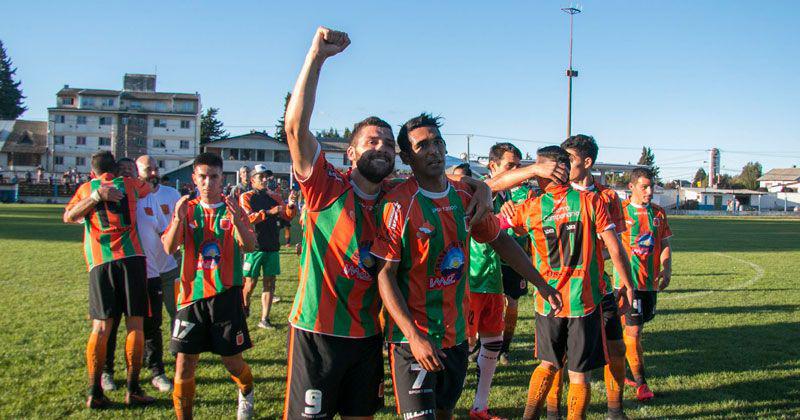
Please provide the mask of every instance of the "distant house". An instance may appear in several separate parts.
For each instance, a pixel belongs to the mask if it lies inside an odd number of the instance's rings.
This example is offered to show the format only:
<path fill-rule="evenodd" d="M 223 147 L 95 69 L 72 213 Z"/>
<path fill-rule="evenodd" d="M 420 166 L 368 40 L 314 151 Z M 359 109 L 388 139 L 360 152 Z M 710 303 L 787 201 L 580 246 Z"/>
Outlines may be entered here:
<path fill-rule="evenodd" d="M 48 150 L 47 143 L 47 122 L 43 121 L 15 120 L 0 120 L 0 167 L 8 171 L 34 171 L 38 166 L 43 165 L 46 160 Z"/>
<path fill-rule="evenodd" d="M 800 168 L 781 168 L 779 169 L 772 169 L 758 179 L 760 188 L 764 188 L 771 192 L 794 191 L 800 191 Z"/>

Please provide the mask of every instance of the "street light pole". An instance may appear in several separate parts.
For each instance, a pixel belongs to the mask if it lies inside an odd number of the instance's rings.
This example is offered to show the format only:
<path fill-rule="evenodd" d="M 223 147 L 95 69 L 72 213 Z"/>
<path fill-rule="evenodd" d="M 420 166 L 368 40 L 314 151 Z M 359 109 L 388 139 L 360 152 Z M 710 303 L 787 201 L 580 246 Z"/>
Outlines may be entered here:
<path fill-rule="evenodd" d="M 568 99 L 567 122 L 567 137 L 571 137 L 571 122 L 572 100 L 572 79 L 578 76 L 578 71 L 572 68 L 573 33 L 573 21 L 574 15 L 580 13 L 580 9 L 573 7 L 569 7 L 560 9 L 564 12 L 570 15 L 570 32 L 569 55 L 569 67 L 566 73 L 568 80 Z"/>

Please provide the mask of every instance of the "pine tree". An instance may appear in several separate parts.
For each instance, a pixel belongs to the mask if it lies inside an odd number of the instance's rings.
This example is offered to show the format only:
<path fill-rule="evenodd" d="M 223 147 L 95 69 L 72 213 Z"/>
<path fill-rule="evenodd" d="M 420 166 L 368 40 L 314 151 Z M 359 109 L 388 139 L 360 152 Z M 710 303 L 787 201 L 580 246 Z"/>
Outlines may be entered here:
<path fill-rule="evenodd" d="M 287 143 L 287 137 L 285 129 L 285 116 L 287 107 L 289 102 L 291 98 L 291 92 L 287 92 L 285 97 L 284 108 L 282 115 L 276 124 L 275 139 L 281 142 Z"/>
<path fill-rule="evenodd" d="M 708 184 L 708 176 L 703 168 L 699 168 L 695 174 L 692 184 L 692 187 L 706 187 Z"/>
<path fill-rule="evenodd" d="M 2 41 L 0 41 L 0 120 L 15 120 L 28 109 L 23 104 L 24 97 L 20 88 L 21 81 L 14 81 L 13 77 L 18 69 L 14 68 L 10 58 L 8 57 Z"/>
<path fill-rule="evenodd" d="M 655 164 L 655 157 L 652 151 L 649 147 L 643 147 L 641 156 L 638 162 L 639 165 L 643 165 L 651 167 L 652 171 L 655 176 L 656 180 L 660 180 L 659 173 L 659 168 Z"/>
<path fill-rule="evenodd" d="M 736 181 L 746 188 L 752 190 L 756 190 L 759 186 L 758 178 L 762 177 L 762 165 L 758 162 L 748 162 L 743 168 L 741 174 L 737 177 Z"/>
<path fill-rule="evenodd" d="M 213 108 L 208 108 L 201 118 L 201 130 L 200 143 L 205 144 L 212 141 L 228 137 L 228 133 L 223 129 L 223 123 L 216 118 L 216 117 L 220 109 L 211 107 Z"/>

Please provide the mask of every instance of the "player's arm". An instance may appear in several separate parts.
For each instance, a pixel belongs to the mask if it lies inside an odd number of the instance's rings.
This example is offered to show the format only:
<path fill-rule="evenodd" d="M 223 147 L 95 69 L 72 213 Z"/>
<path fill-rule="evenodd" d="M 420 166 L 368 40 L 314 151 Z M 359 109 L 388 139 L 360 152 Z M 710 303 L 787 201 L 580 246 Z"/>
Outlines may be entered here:
<path fill-rule="evenodd" d="M 251 203 L 252 194 L 245 193 L 239 196 L 239 203 L 241 207 L 244 211 L 250 222 L 252 224 L 258 223 L 264 221 L 266 217 L 266 213 L 262 210 L 256 211 L 253 210 Z M 235 199 L 235 197 L 231 197 L 229 198 Z"/>
<path fill-rule="evenodd" d="M 469 219 L 468 228 L 471 228 L 474 223 L 493 213 L 492 190 L 486 183 L 468 176 L 446 175 L 451 180 L 461 182 L 470 187 L 472 196 L 466 206 L 465 212 Z"/>
<path fill-rule="evenodd" d="M 621 313 L 626 313 L 633 299 L 633 287 L 631 277 L 631 267 L 629 261 L 618 236 L 614 229 L 608 229 L 599 234 L 605 245 L 616 271 L 619 275 L 620 281 L 620 292 L 618 297 Z"/>
<path fill-rule="evenodd" d="M 442 351 L 434 346 L 425 334 L 416 327 L 405 300 L 396 282 L 397 270 L 400 262 L 379 259 L 378 274 L 378 288 L 384 306 L 395 323 L 408 340 L 412 353 L 419 364 L 427 371 L 432 372 L 439 371 L 444 368 L 440 358 L 446 357 Z"/>
<path fill-rule="evenodd" d="M 313 160 L 320 144 L 311 132 L 309 127 L 315 101 L 316 92 L 322 65 L 326 59 L 341 52 L 349 45 L 350 41 L 346 33 L 331 30 L 320 26 L 316 32 L 286 109 L 285 124 L 288 145 L 295 173 L 302 179 L 307 179 L 310 175 L 314 164 Z"/>
<path fill-rule="evenodd" d="M 516 168 L 494 177 L 492 177 L 486 181 L 493 192 L 497 192 L 507 190 L 517 186 L 530 179 L 537 176 L 550 179 L 559 182 L 566 182 L 568 177 L 568 173 L 566 165 L 548 161 Z"/>
<path fill-rule="evenodd" d="M 229 212 L 231 213 L 231 218 L 234 225 L 234 232 L 236 239 L 240 245 L 242 252 L 246 253 L 253 252 L 256 247 L 256 237 L 251 224 L 245 212 L 238 204 L 236 200 L 225 196 L 224 200 Z"/>
<path fill-rule="evenodd" d="M 165 253 L 170 254 L 175 254 L 183 243 L 184 240 L 183 235 L 187 221 L 188 205 L 187 205 L 190 195 L 184 195 L 176 203 L 173 212 L 173 216 L 171 222 L 162 236 L 162 243 Z"/>
<path fill-rule="evenodd" d="M 661 267 L 661 271 L 659 274 L 659 291 L 662 291 L 670 285 L 672 268 L 671 263 L 672 258 L 671 251 L 671 246 L 669 238 L 666 238 L 661 241 L 662 250 L 660 255 Z"/>
<path fill-rule="evenodd" d="M 534 267 L 530 259 L 516 241 L 503 231 L 500 232 L 496 239 L 488 243 L 507 264 L 534 286 L 543 298 L 548 301 L 553 309 L 552 314 L 556 314 L 562 309 L 562 302 L 560 293 L 546 282 Z"/>
<path fill-rule="evenodd" d="M 85 197 L 78 199 L 77 202 L 71 203 L 67 206 L 63 215 L 63 219 L 64 223 L 77 223 L 92 211 L 99 202 L 104 201 L 118 202 L 123 198 L 124 194 L 116 188 L 109 186 L 102 186 Z"/>
<path fill-rule="evenodd" d="M 290 221 L 297 215 L 298 208 L 297 201 L 297 192 L 293 190 L 289 194 L 287 203 L 284 208 L 284 212 L 282 216 L 285 220 Z"/>

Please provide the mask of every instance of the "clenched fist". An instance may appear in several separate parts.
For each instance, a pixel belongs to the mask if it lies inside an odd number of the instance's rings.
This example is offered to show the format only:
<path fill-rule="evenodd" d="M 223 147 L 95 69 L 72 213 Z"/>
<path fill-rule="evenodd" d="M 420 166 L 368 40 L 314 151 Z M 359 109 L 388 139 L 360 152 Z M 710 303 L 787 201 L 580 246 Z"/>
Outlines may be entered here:
<path fill-rule="evenodd" d="M 316 32 L 313 40 L 310 52 L 324 59 L 335 55 L 345 50 L 350 43 L 350 40 L 347 33 L 338 31 L 323 27 L 319 27 Z"/>

